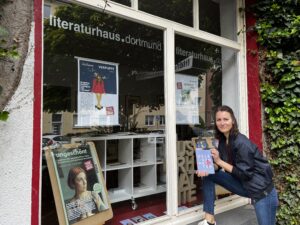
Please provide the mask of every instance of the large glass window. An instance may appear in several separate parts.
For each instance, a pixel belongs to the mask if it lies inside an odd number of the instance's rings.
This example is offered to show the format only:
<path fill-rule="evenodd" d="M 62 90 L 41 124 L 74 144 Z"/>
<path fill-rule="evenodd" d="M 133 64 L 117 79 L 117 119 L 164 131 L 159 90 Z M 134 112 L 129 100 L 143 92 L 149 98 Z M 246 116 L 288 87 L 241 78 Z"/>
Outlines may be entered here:
<path fill-rule="evenodd" d="M 198 4 L 199 6 L 199 29 L 213 34 L 227 38 L 232 40 L 236 40 L 237 33 L 236 24 L 236 0 L 229 0 L 225 1 L 215 0 L 199 0 Z M 164 18 L 189 26 L 193 27 L 193 0 L 182 0 L 174 1 L 168 0 L 162 1 L 156 0 L 152 1 L 144 0 L 138 0 L 139 10 Z"/>
<path fill-rule="evenodd" d="M 236 0 L 228 0 L 224 1 L 220 0 L 199 0 L 199 29 L 205 31 L 233 40 L 236 40 L 237 33 L 236 26 Z"/>
<path fill-rule="evenodd" d="M 197 167 L 195 155 L 195 151 L 196 143 L 201 140 L 206 143 L 206 148 L 213 148 L 214 138 L 214 111 L 216 107 L 225 104 L 234 105 L 238 100 L 237 94 L 233 94 L 238 81 L 236 66 L 236 53 L 228 49 L 209 44 L 178 35 L 175 36 L 175 54 L 176 72 L 175 77 L 176 85 L 176 122 L 177 144 L 178 176 L 178 203 L 182 210 L 202 203 L 201 180 L 194 174 Z M 216 192 L 218 197 L 227 196 L 231 194 L 216 186 Z"/>
<path fill-rule="evenodd" d="M 158 16 L 186 25 L 191 26 L 193 26 L 193 1 L 191 0 L 175 0 L 177 1 L 170 0 L 166 0 L 162 1 L 158 0 L 139 0 L 139 10 Z"/>
<path fill-rule="evenodd" d="M 164 104 L 164 76 L 163 31 L 76 5 L 68 4 L 60 4 L 51 0 L 51 14 L 44 18 L 44 58 L 43 91 L 43 133 L 51 133 L 51 118 L 53 127 L 52 131 L 68 138 L 73 142 L 80 142 L 88 139 L 94 143 L 105 181 L 114 215 L 106 224 L 118 224 L 125 219 L 137 220 L 141 218 L 148 219 L 165 215 L 166 207 L 166 172 L 164 123 L 155 115 L 165 115 Z M 46 164 L 43 164 L 42 203 L 42 224 L 58 225 L 52 191 Z M 65 202 L 76 197 L 75 191 L 64 184 Z M 61 179 L 65 181 L 71 165 L 64 165 L 59 172 Z M 88 188 L 92 188 L 93 184 L 88 184 Z M 51 147 L 56 149 L 57 145 Z"/>
<path fill-rule="evenodd" d="M 202 204 L 201 181 L 194 173 L 196 168 L 195 149 L 195 140 L 205 141 L 208 147 L 212 147 L 214 134 L 214 109 L 221 104 L 228 104 L 238 113 L 239 105 L 239 77 L 237 67 L 237 53 L 231 49 L 196 40 L 188 37 L 194 35 L 193 20 L 193 12 L 199 10 L 199 29 L 232 40 L 236 40 L 236 0 L 221 1 L 217 0 L 198 0 L 198 7 L 193 8 L 193 0 L 166 1 L 124 0 L 114 1 L 123 5 L 130 6 L 133 2 L 137 4 L 140 11 L 131 12 L 126 16 L 122 10 L 110 14 L 109 2 L 105 10 L 87 8 L 64 1 L 50 1 L 45 1 L 44 16 L 43 115 L 43 147 L 57 148 L 66 143 L 83 143 L 89 141 L 94 143 L 103 176 L 114 215 L 106 224 L 119 224 L 134 223 L 167 215 L 166 201 L 167 173 L 173 175 L 167 160 L 175 158 L 175 142 L 177 147 L 178 177 L 178 211 Z M 42 199 L 42 225 L 58 225 L 56 211 L 46 163 L 43 156 Z M 66 186 L 70 164 L 56 170 L 64 185 L 65 201 L 75 198 L 75 190 Z M 171 109 L 173 101 L 169 109 L 165 110 L 165 90 L 169 96 L 173 96 L 172 89 L 164 90 L 169 85 L 175 85 L 175 110 Z M 170 58 L 164 60 L 164 55 L 172 54 L 170 49 L 164 49 L 164 39 L 173 43 L 173 30 L 175 34 L 175 65 Z M 153 24 L 142 11 L 176 22 L 172 23 Z M 176 139 L 173 130 L 172 121 L 167 117 L 176 111 Z M 171 61 L 175 69 L 175 74 L 170 74 L 170 69 L 165 75 L 164 66 Z M 93 184 L 86 175 L 87 190 L 93 190 Z M 225 191 L 220 194 L 217 189 L 217 197 L 231 195 Z M 168 200 L 172 205 L 176 200 L 173 194 Z M 164 84 L 175 77 L 175 84 Z M 136 14 L 142 24 L 134 22 Z M 166 149 L 166 132 L 170 149 Z M 168 25 L 160 30 L 153 27 Z M 175 177 L 170 175 L 169 180 L 173 183 Z M 169 212 L 174 213 L 172 206 Z M 174 191 L 172 186 L 168 191 Z M 209 42 L 214 43 L 213 37 Z M 170 157 L 166 158 L 166 151 Z"/>

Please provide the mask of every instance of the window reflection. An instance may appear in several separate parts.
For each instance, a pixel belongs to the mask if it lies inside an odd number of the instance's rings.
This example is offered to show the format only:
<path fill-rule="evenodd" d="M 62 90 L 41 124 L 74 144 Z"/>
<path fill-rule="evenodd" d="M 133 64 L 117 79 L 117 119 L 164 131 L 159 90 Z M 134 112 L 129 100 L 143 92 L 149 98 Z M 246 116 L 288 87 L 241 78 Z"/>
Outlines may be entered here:
<path fill-rule="evenodd" d="M 199 41 L 193 40 L 176 34 L 175 39 L 175 55 L 176 107 L 177 156 L 178 164 L 178 202 L 180 206 L 178 210 L 182 210 L 197 205 L 202 204 L 201 184 L 201 179 L 196 176 L 194 172 L 196 168 L 195 149 L 195 144 L 194 140 L 199 139 L 204 140 L 208 147 L 212 147 L 214 136 L 214 121 L 213 117 L 215 108 L 228 100 L 222 96 L 223 92 L 229 91 L 228 81 L 232 82 L 231 86 L 237 82 L 237 77 L 235 69 L 234 71 L 236 57 L 235 53 L 229 49 L 223 48 Z M 225 191 L 221 196 L 227 196 L 231 194 Z M 221 197 L 219 188 L 217 192 L 218 197 Z M 227 86 L 223 85 L 225 81 Z M 235 97 L 230 100 L 234 101 Z"/>
<path fill-rule="evenodd" d="M 236 40 L 237 33 L 236 28 L 236 13 L 235 15 L 236 7 L 236 0 L 219 1 L 221 0 L 199 0 L 199 29 L 217 35 L 234 40 Z"/>
<path fill-rule="evenodd" d="M 175 0 L 177 1 L 170 0 L 166 0 L 162 1 L 158 0 L 139 0 L 139 10 L 158 16 L 189 26 L 193 26 L 193 1 L 191 0 Z"/>
<path fill-rule="evenodd" d="M 43 133 L 56 133 L 69 137 L 73 140 L 82 140 L 87 137 L 93 138 L 98 137 L 94 141 L 102 168 L 113 210 L 118 216 L 105 224 L 117 224 L 126 219 L 129 212 L 131 217 L 142 216 L 151 204 L 155 205 L 155 210 L 151 211 L 154 217 L 162 216 L 166 210 L 165 147 L 164 132 L 165 128 L 164 117 L 164 76 L 163 31 L 75 5 L 52 2 L 50 7 L 55 10 L 44 19 L 44 58 L 43 91 Z M 42 223 L 46 225 L 51 221 L 48 216 L 56 217 L 55 207 L 47 169 L 44 162 L 42 199 Z M 110 114 L 117 120 L 112 123 L 109 119 L 98 123 L 90 120 L 92 112 L 107 119 Z M 84 115 L 83 110 L 91 110 Z M 133 207 L 137 210 L 132 212 Z"/>

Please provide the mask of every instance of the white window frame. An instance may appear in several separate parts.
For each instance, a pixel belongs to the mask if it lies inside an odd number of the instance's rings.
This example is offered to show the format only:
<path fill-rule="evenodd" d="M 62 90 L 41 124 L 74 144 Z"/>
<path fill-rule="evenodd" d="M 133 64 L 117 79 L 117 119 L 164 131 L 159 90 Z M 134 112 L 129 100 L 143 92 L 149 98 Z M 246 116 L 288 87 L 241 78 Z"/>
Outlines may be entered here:
<path fill-rule="evenodd" d="M 147 126 L 151 127 L 155 126 L 155 116 L 153 115 L 145 115 L 145 126 Z M 151 119 L 149 118 L 152 118 L 152 124 L 150 123 Z"/>
<path fill-rule="evenodd" d="M 159 125 L 161 126 L 165 126 L 165 115 L 159 115 Z"/>
<path fill-rule="evenodd" d="M 241 132 L 248 134 L 248 109 L 247 88 L 246 65 L 246 44 L 245 33 L 241 32 L 236 41 L 230 40 L 204 31 L 198 30 L 199 26 L 198 19 L 198 0 L 193 0 L 193 6 L 194 18 L 193 16 L 194 27 L 190 27 L 162 18 L 138 10 L 138 0 L 131 0 L 131 7 L 122 5 L 115 2 L 109 1 L 109 6 L 105 6 L 105 0 L 71 0 L 69 1 L 92 9 L 102 11 L 105 7 L 105 12 L 119 17 L 162 30 L 164 33 L 164 69 L 165 99 L 166 145 L 167 171 L 167 215 L 156 219 L 156 224 L 187 224 L 203 218 L 203 214 L 199 213 L 199 209 L 202 213 L 202 207 L 194 207 L 179 213 L 177 209 L 178 202 L 177 195 L 177 189 L 178 171 L 177 164 L 176 145 L 176 123 L 175 84 L 175 34 L 181 35 L 190 38 L 233 50 L 237 53 L 238 81 L 237 92 L 239 96 L 237 104 L 235 102 Z M 245 14 L 240 12 L 239 8 L 245 8 L 244 0 L 236 0 L 237 31 L 243 30 L 245 26 Z M 229 204 L 222 206 L 222 200 L 220 200 L 215 211 L 220 212 L 225 211 L 231 208 Z M 239 204 L 245 204 L 246 199 L 236 198 L 235 207 Z M 144 224 L 151 224 L 151 220 L 149 222 Z M 234 195 L 232 198 L 235 199 Z"/>
<path fill-rule="evenodd" d="M 51 116 L 51 124 L 52 128 L 51 128 L 53 133 L 58 135 L 62 135 L 61 134 L 63 123 L 62 124 L 63 117 L 62 113 L 53 113 Z M 60 121 L 53 121 L 53 116 L 56 115 L 60 115 Z M 54 131 L 54 127 L 57 126 L 59 127 L 59 129 L 58 133 L 55 133 Z"/>

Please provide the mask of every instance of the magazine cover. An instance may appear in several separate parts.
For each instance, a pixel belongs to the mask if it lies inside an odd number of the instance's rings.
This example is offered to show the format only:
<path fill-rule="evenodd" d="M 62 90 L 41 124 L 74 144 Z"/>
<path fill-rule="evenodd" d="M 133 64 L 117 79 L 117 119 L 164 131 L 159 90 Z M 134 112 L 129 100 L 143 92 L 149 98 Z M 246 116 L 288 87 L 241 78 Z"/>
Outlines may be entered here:
<path fill-rule="evenodd" d="M 97 215 L 101 215 L 103 213 L 107 214 L 107 218 L 112 217 L 112 213 L 105 185 L 103 179 L 100 165 L 94 145 L 91 142 L 84 145 L 75 144 L 65 145 L 56 149 L 48 149 L 46 154 L 51 181 L 53 188 L 57 210 L 59 212 L 61 208 L 63 212 L 64 224 L 68 225 L 75 224 L 85 224 L 80 222 L 86 220 L 90 225 L 89 219 Z"/>
<path fill-rule="evenodd" d="M 200 171 L 208 172 L 209 174 L 213 174 L 215 173 L 213 161 L 212 157 L 211 152 L 210 150 L 205 150 L 201 148 L 196 148 L 195 155 L 196 153 L 197 170 Z"/>

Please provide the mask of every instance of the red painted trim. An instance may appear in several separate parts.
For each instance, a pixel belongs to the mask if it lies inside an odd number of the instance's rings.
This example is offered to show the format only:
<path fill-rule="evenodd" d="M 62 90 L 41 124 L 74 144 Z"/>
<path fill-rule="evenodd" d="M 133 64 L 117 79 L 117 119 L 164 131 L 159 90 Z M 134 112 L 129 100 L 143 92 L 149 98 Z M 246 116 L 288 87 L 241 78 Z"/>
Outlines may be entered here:
<path fill-rule="evenodd" d="M 33 147 L 32 170 L 32 189 L 31 196 L 32 200 L 31 213 L 31 225 L 39 225 L 40 211 L 40 165 L 41 143 L 41 99 L 42 65 L 42 0 L 34 0 L 34 41 L 35 45 L 34 54 L 34 92 L 33 115 Z"/>
<path fill-rule="evenodd" d="M 246 35 L 247 47 L 247 72 L 248 94 L 248 109 L 249 131 L 249 136 L 252 141 L 257 144 L 260 149 L 262 149 L 262 131 L 261 108 L 260 87 L 259 72 L 259 68 L 258 49 L 256 41 L 257 39 L 257 34 L 253 31 L 248 31 Z M 253 14 L 248 12 L 246 15 L 246 24 L 247 30 L 255 24 L 255 18 Z M 247 7 L 254 3 L 256 0 L 246 0 L 246 5 Z"/>

